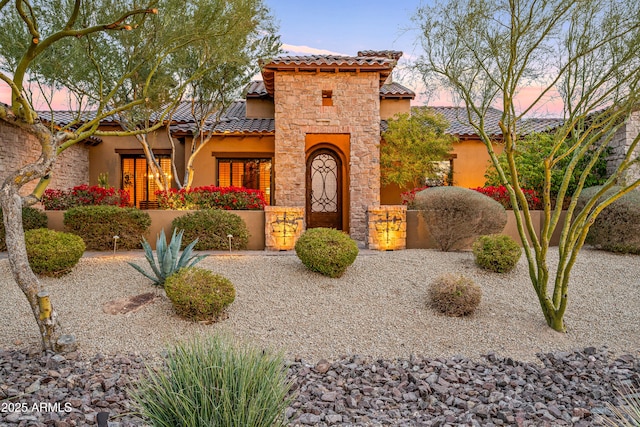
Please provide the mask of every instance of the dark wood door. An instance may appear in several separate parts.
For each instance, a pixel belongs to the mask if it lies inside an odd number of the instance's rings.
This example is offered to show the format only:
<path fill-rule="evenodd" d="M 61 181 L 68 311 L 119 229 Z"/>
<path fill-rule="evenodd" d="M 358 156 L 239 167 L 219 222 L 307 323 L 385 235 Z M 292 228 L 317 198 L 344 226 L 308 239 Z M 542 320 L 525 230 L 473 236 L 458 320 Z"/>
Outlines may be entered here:
<path fill-rule="evenodd" d="M 307 195 L 306 200 L 307 228 L 324 227 L 342 230 L 342 166 L 340 158 L 334 151 L 327 149 L 320 149 L 310 155 L 307 162 L 306 189 Z"/>

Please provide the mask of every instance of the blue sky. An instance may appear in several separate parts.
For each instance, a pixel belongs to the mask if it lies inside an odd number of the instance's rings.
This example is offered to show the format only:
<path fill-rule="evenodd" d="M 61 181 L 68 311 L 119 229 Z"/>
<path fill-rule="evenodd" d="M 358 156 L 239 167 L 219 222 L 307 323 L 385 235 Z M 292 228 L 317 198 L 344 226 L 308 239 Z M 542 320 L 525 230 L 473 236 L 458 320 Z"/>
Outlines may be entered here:
<path fill-rule="evenodd" d="M 354 55 L 360 50 L 383 50 L 387 49 L 402 50 L 407 54 L 411 53 L 416 36 L 415 32 L 409 33 L 406 30 L 413 25 L 411 19 L 422 1 L 416 0 L 395 2 L 387 0 L 343 0 L 305 1 L 293 2 L 289 0 L 265 0 L 279 24 L 282 42 L 287 45 L 304 46 L 343 54 Z"/>
<path fill-rule="evenodd" d="M 304 0 L 264 0 L 279 24 L 279 31 L 284 49 L 294 55 L 333 53 L 347 55 L 356 55 L 359 50 L 397 50 L 405 52 L 394 73 L 394 79 L 417 93 L 413 105 L 451 106 L 457 104 L 446 91 L 435 91 L 427 99 L 424 85 L 419 75 L 411 72 L 410 62 L 421 55 L 422 49 L 417 40 L 420 36 L 417 24 L 411 21 L 420 6 L 431 3 L 431 0 Z M 540 87 L 526 87 L 521 89 L 520 97 L 527 104 L 539 94 Z M 562 111 L 561 104 L 552 102 L 547 105 L 543 105 L 538 113 L 544 115 L 557 115 Z"/>
<path fill-rule="evenodd" d="M 362 50 L 398 50 L 404 53 L 394 75 L 396 80 L 415 91 L 417 96 L 413 104 L 425 104 L 425 98 L 421 95 L 424 91 L 422 84 L 416 76 L 410 74 L 409 62 L 422 52 L 416 41 L 418 34 L 412 18 L 424 0 L 403 0 L 394 2 L 387 0 L 348 0 L 302 1 L 295 3 L 289 0 L 264 0 L 271 10 L 279 27 L 279 31 L 284 50 L 293 55 L 320 54 L 332 54 L 355 55 Z M 434 105 L 451 105 L 451 99 L 432 99 L 430 103 Z"/>

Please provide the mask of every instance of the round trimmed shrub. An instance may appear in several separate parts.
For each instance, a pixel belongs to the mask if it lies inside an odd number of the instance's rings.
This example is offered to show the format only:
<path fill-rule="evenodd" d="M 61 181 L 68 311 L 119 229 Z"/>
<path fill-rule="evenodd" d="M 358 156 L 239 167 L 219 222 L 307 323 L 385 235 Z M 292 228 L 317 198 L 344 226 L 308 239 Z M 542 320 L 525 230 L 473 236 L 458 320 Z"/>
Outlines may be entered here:
<path fill-rule="evenodd" d="M 103 205 L 73 207 L 64 213 L 64 225 L 68 231 L 81 237 L 85 243 L 87 249 L 100 251 L 113 250 L 114 244 L 114 236 L 119 236 L 117 243 L 118 249 L 140 249 L 142 236 L 146 234 L 151 224 L 151 219 L 148 213 L 136 208 L 125 208 Z"/>
<path fill-rule="evenodd" d="M 80 237 L 70 233 L 60 232 L 43 228 L 25 231 L 25 238 L 26 248 L 29 263 L 34 273 L 41 275 L 55 277 L 59 277 L 70 272 L 72 268 L 76 265 L 83 254 L 86 246 Z"/>
<path fill-rule="evenodd" d="M 198 242 L 194 249 L 197 250 L 229 250 L 229 242 L 228 235 L 232 235 L 231 244 L 231 248 L 237 250 L 242 250 L 247 248 L 250 234 L 244 221 L 241 217 L 228 211 L 219 209 L 208 209 L 195 211 L 174 219 L 172 222 L 172 227 L 184 230 L 182 248 L 197 238 Z"/>
<path fill-rule="evenodd" d="M 585 242 L 597 248 L 613 252 L 621 253 L 640 254 L 640 190 L 634 190 L 621 197 L 603 210 L 598 216 L 590 229 Z M 582 211 L 586 204 L 602 187 L 597 185 L 583 190 L 577 202 L 576 212 Z M 623 188 L 620 187 L 612 187 L 598 200 L 601 201 Z"/>
<path fill-rule="evenodd" d="M 196 321 L 215 320 L 221 315 L 225 308 L 235 300 L 235 288 L 231 281 L 220 275 L 215 274 L 208 270 L 197 267 L 187 267 L 180 270 L 166 279 L 164 286 L 165 292 L 172 303 L 177 314 L 188 319 Z"/>
<path fill-rule="evenodd" d="M 481 236 L 475 240 L 472 246 L 472 250 L 475 257 L 475 261 L 478 266 L 484 269 L 500 273 L 508 272 L 514 269 L 518 262 L 522 254 L 522 250 L 518 243 L 512 238 L 506 235 L 495 234 L 493 235 Z"/>
<path fill-rule="evenodd" d="M 469 247 L 475 238 L 481 235 L 493 234 L 502 232 L 507 222 L 507 214 L 505 208 L 498 202 L 487 196 L 476 191 L 459 187 L 448 186 L 428 188 L 415 194 L 414 205 L 429 227 L 429 231 L 431 236 L 442 251 L 447 251 Z"/>
<path fill-rule="evenodd" d="M 295 249 L 297 256 L 306 267 L 311 270 L 333 278 L 341 277 L 345 271 L 355 260 L 359 252 L 356 242 L 350 236 L 343 232 L 335 229 L 323 228 L 313 228 L 305 231 L 296 242 Z"/>
<path fill-rule="evenodd" d="M 470 315 L 474 313 L 480 303 L 482 293 L 481 288 L 470 279 L 464 276 L 457 276 L 449 274 L 437 277 L 431 284 L 428 289 L 428 296 L 430 305 L 447 316 L 456 317 L 460 317 Z"/>
<path fill-rule="evenodd" d="M 41 228 L 47 228 L 48 223 L 48 219 L 45 213 L 38 209 L 30 207 L 24 207 L 22 210 L 22 217 L 23 227 L 24 231 Z M 7 251 L 6 245 L 5 236 L 4 222 L 2 219 L 2 209 L 0 209 L 0 251 Z"/>

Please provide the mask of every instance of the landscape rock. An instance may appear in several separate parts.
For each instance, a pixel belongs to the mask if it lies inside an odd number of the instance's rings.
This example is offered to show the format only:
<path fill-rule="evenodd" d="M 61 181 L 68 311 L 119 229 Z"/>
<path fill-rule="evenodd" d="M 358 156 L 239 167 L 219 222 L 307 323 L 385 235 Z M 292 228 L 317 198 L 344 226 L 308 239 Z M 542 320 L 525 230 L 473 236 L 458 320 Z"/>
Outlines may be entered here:
<path fill-rule="evenodd" d="M 481 361 L 458 357 L 450 359 L 426 359 L 370 360 L 357 356 L 309 364 L 301 360 L 287 362 L 294 400 L 284 414 L 292 425 L 337 426 L 343 425 L 442 426 L 458 425 L 557 426 L 602 426 L 603 417 L 612 416 L 607 404 L 621 405 L 622 401 L 617 390 L 620 386 L 640 386 L 640 358 L 636 355 L 612 356 L 606 348 L 589 348 L 579 351 L 538 354 L 540 363 L 522 362 L 488 353 Z M 25 350 L 0 350 L 0 400 L 23 404 L 26 409 L 45 404 L 37 410 L 0 412 L 0 426 L 50 426 L 65 427 L 95 425 L 98 412 L 110 412 L 110 427 L 141 427 L 147 425 L 136 412 L 128 390 L 145 373 L 145 362 L 158 366 L 162 361 L 138 354 L 85 357 L 75 353 L 72 357 L 29 353 Z"/>

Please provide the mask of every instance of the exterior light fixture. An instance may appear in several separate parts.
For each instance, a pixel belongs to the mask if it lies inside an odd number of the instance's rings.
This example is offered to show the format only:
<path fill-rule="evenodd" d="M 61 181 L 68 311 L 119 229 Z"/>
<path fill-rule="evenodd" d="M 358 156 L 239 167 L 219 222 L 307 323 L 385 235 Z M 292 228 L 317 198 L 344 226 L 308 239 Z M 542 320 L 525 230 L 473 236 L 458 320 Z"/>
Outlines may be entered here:
<path fill-rule="evenodd" d="M 398 250 L 406 248 L 406 206 L 376 206 L 368 208 L 369 236 L 369 248 L 375 250 Z"/>

